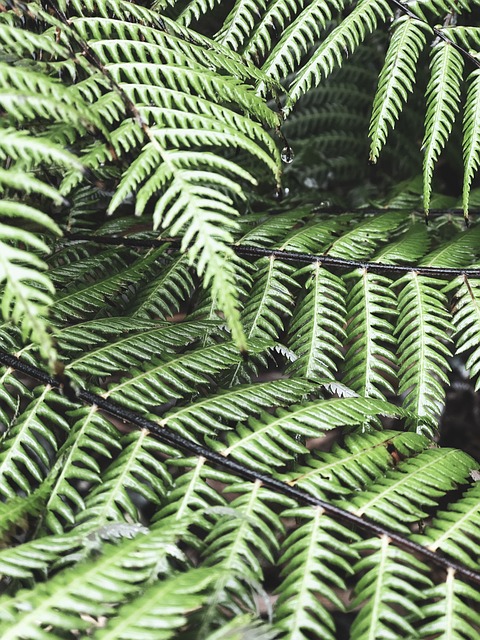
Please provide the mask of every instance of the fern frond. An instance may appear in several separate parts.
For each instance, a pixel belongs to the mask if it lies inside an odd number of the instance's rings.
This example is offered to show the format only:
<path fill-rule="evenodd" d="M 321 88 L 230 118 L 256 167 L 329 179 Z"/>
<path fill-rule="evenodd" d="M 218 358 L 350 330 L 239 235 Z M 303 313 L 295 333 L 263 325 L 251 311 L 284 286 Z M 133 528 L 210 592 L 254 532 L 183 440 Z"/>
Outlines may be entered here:
<path fill-rule="evenodd" d="M 371 257 L 378 245 L 382 242 L 404 222 L 404 214 L 397 212 L 391 212 L 372 217 L 367 217 L 360 224 L 354 225 L 352 229 L 345 232 L 331 242 L 327 252 L 330 255 L 346 259 L 357 260 L 362 260 Z"/>
<path fill-rule="evenodd" d="M 349 284 L 349 291 L 347 299 L 347 313 L 350 320 L 347 326 L 347 342 L 348 348 L 345 358 L 343 382 L 360 395 L 383 399 L 385 390 L 394 392 L 392 381 L 396 379 L 394 350 L 395 346 L 394 329 L 392 322 L 396 314 L 396 298 L 391 288 L 392 281 L 384 276 L 371 274 L 365 269 L 355 271 L 347 276 L 346 280 Z"/>
<path fill-rule="evenodd" d="M 254 609 L 253 597 L 259 590 L 263 574 L 262 563 L 273 562 L 273 553 L 278 550 L 278 533 L 283 532 L 283 525 L 279 516 L 272 507 L 277 504 L 290 507 L 290 501 L 261 487 L 261 482 L 255 482 L 253 486 L 242 483 L 229 485 L 228 489 L 240 495 L 230 503 L 232 511 L 219 519 L 205 541 L 206 547 L 203 556 L 205 566 L 223 570 L 213 583 L 208 602 L 203 611 L 199 636 L 206 637 L 206 632 L 218 618 L 220 606 L 237 613 Z M 235 593 L 235 600 L 228 596 Z"/>
<path fill-rule="evenodd" d="M 480 329 L 480 281 L 463 276 L 457 280 L 456 284 L 460 286 L 455 293 L 454 303 L 453 323 L 456 331 L 454 338 L 456 345 L 456 353 L 470 352 L 466 361 L 466 366 L 469 371 L 469 377 L 475 381 L 475 391 L 480 387 L 479 372 L 480 374 L 480 348 L 478 344 L 478 337 Z"/>
<path fill-rule="evenodd" d="M 447 372 L 450 368 L 447 359 L 451 353 L 448 347 L 450 341 L 451 323 L 450 316 L 446 310 L 445 296 L 439 289 L 443 282 L 411 272 L 396 283 L 403 286 L 398 294 L 398 304 L 399 320 L 395 331 L 398 345 L 399 379 L 399 393 L 406 393 L 403 406 L 413 417 L 408 421 L 411 427 L 420 431 L 434 429 L 444 401 L 445 393 L 443 384 L 448 382 Z"/>
<path fill-rule="evenodd" d="M 203 334 L 209 325 L 200 321 L 170 324 L 166 323 L 150 323 L 139 332 L 134 334 L 130 332 L 122 339 L 99 346 L 91 351 L 71 360 L 65 368 L 69 372 L 73 371 L 77 374 L 100 376 L 107 376 L 119 371 L 142 366 L 157 354 L 171 352 L 180 347 L 186 347 Z"/>
<path fill-rule="evenodd" d="M 154 454 L 165 453 L 165 448 L 159 442 L 147 437 L 149 432 L 141 431 L 128 434 L 122 438 L 120 454 L 112 462 L 101 476 L 101 483 L 95 486 L 85 501 L 85 509 L 78 514 L 77 523 L 85 529 L 102 526 L 110 522 L 140 522 L 138 499 L 134 500 L 134 496 L 139 496 L 156 505 L 160 504 L 161 497 L 165 495 L 167 488 L 171 483 L 170 475 L 165 467 L 159 463 Z"/>
<path fill-rule="evenodd" d="M 91 490 L 101 482 L 100 469 L 100 459 L 108 459 L 121 448 L 115 427 L 98 413 L 96 407 L 77 409 L 69 415 L 76 420 L 70 430 L 69 435 L 60 452 L 62 467 L 59 471 L 51 490 L 46 505 L 45 527 L 58 534 L 75 523 L 75 514 L 85 509 L 85 504 L 78 487 L 79 482 L 88 482 Z"/>
<path fill-rule="evenodd" d="M 185 436 L 193 439 L 193 434 L 199 433 L 214 435 L 217 430 L 223 431 L 230 428 L 230 424 L 239 420 L 246 420 L 249 416 L 258 414 L 272 407 L 285 406 L 298 401 L 313 391 L 313 385 L 307 381 L 291 379 L 285 380 L 280 379 L 251 385 L 237 385 L 229 389 L 218 392 L 213 395 L 206 395 L 202 398 L 192 403 L 169 411 L 166 415 L 156 421 L 162 426 L 167 426 Z"/>
<path fill-rule="evenodd" d="M 103 398 L 111 398 L 123 406 L 142 411 L 156 405 L 160 405 L 170 400 L 195 394 L 191 384 L 209 386 L 212 375 L 224 370 L 241 361 L 242 357 L 232 342 L 224 344 L 216 344 L 175 356 L 164 354 L 155 357 L 141 369 L 133 369 L 130 376 L 110 385 L 108 390 L 102 393 Z M 253 353 L 264 351 L 269 345 L 253 340 L 249 343 Z"/>
<path fill-rule="evenodd" d="M 58 561 L 70 554 L 74 554 L 84 546 L 84 542 L 81 536 L 76 534 L 71 535 L 43 536 L 16 546 L 0 550 L 0 573 L 3 578 L 10 578 L 19 579 L 34 578 L 36 572 L 40 571 L 45 572 Z"/>
<path fill-rule="evenodd" d="M 141 534 L 117 545 L 109 544 L 104 545 L 99 556 L 58 573 L 49 581 L 37 584 L 32 590 L 21 590 L 12 598 L 4 596 L 0 601 L 0 628 L 3 637 L 10 640 L 27 636 L 33 639 L 45 639 L 49 632 L 44 629 L 51 625 L 53 632 L 77 630 L 85 633 L 92 625 L 92 616 L 105 615 L 109 617 L 115 612 L 112 605 L 120 603 L 139 591 L 142 586 L 157 574 L 159 569 L 168 562 L 168 557 L 174 555 L 181 556 L 175 545 L 176 540 L 184 528 L 179 524 L 170 523 L 147 534 Z M 81 618 L 77 612 L 87 614 Z"/>
<path fill-rule="evenodd" d="M 269 258 L 262 258 L 255 263 L 256 270 L 253 275 L 254 281 L 243 315 L 243 322 L 248 339 L 253 338 L 271 339 L 278 337 L 283 327 L 283 318 L 291 314 L 291 307 L 293 299 L 290 289 L 297 285 L 292 276 L 294 269 L 286 263 L 273 257 Z"/>
<path fill-rule="evenodd" d="M 369 133 L 371 139 L 370 162 L 376 162 L 380 152 L 386 141 L 389 129 L 393 129 L 409 94 L 413 91 L 417 64 L 419 56 L 426 43 L 425 30 L 425 23 L 408 16 L 401 16 L 392 27 L 393 33 L 382 70 L 379 76 L 378 85 L 373 104 Z"/>
<path fill-rule="evenodd" d="M 476 635 L 480 619 L 478 608 L 480 604 L 480 596 L 478 590 L 456 578 L 454 570 L 448 569 L 445 581 L 426 591 L 425 596 L 430 601 L 422 607 L 422 615 L 426 621 L 419 630 L 421 638 L 429 638 L 434 634 L 440 640 L 446 640 L 451 637 L 460 640 L 468 640 Z"/>
<path fill-rule="evenodd" d="M 161 507 L 153 518 L 153 523 L 160 523 L 166 518 L 170 517 L 174 520 L 194 520 L 199 529 L 203 531 L 210 531 L 211 524 L 226 507 L 227 503 L 225 498 L 220 491 L 216 489 L 215 481 L 224 485 L 226 480 L 225 473 L 209 468 L 205 463 L 205 458 L 189 459 L 173 459 L 168 462 L 173 468 L 188 469 L 182 473 L 176 473 L 173 478 L 173 485 L 164 500 Z M 203 537 L 198 537 L 192 534 L 189 541 L 195 549 L 203 547 Z"/>
<path fill-rule="evenodd" d="M 345 581 L 343 577 L 352 575 L 352 563 L 359 558 L 352 543 L 358 539 L 356 535 L 322 513 L 321 509 L 297 508 L 285 511 L 282 516 L 297 519 L 299 525 L 283 542 L 279 562 L 283 565 L 282 574 L 283 579 L 277 590 L 279 597 L 275 605 L 274 616 L 274 627 L 282 631 L 286 639 L 293 640 L 303 640 L 311 635 L 326 640 L 335 640 L 335 622 L 327 607 L 318 598 L 319 594 L 340 612 L 345 608 L 336 591 L 345 589 Z"/>
<path fill-rule="evenodd" d="M 468 220 L 468 213 L 471 184 L 480 164 L 480 69 L 471 73 L 468 79 L 469 82 L 464 111 L 463 136 L 464 178 L 462 200 L 465 218 Z"/>
<path fill-rule="evenodd" d="M 387 523 L 392 530 L 408 534 L 410 524 L 427 517 L 426 509 L 438 505 L 438 500 L 448 492 L 467 480 L 472 469 L 476 467 L 475 461 L 469 455 L 457 450 L 445 448 L 425 450 L 414 457 L 400 462 L 395 469 L 388 471 L 385 476 L 378 478 L 360 494 L 350 494 L 343 504 L 358 515 L 365 515 L 372 520 Z"/>
<path fill-rule="evenodd" d="M 0 493 L 7 498 L 13 498 L 20 490 L 28 495 L 37 486 L 43 481 L 52 465 L 52 454 L 57 451 L 61 436 L 57 431 L 68 431 L 68 423 L 60 412 L 56 411 L 50 406 L 51 402 L 63 402 L 48 386 L 35 390 L 34 397 L 25 409 L 18 414 L 3 436 L 1 444 L 0 459 Z M 55 425 L 55 429 L 51 429 L 51 424 Z"/>
<path fill-rule="evenodd" d="M 418 434 L 398 432 L 388 430 L 384 431 L 359 433 L 355 432 L 346 436 L 343 444 L 335 443 L 330 452 L 314 452 L 307 456 L 304 464 L 298 465 L 294 471 L 287 474 L 289 484 L 296 485 L 321 499 L 331 495 L 340 496 L 367 486 L 380 477 L 395 464 L 392 452 L 396 452 L 401 456 L 408 456 L 423 451 L 429 444 L 428 439 Z"/>
<path fill-rule="evenodd" d="M 354 549 L 357 553 L 367 550 L 372 553 L 358 561 L 354 567 L 355 574 L 366 571 L 356 585 L 352 608 L 364 603 L 359 613 L 354 620 L 351 629 L 352 636 L 359 640 L 366 640 L 370 638 L 395 637 L 418 637 L 416 631 L 419 621 L 423 617 L 421 607 L 425 599 L 424 590 L 432 584 L 426 575 L 429 568 L 412 555 L 393 546 L 387 535 L 380 538 L 367 540 L 354 544 Z"/>
<path fill-rule="evenodd" d="M 393 14 L 386 0 L 361 0 L 352 11 L 325 39 L 300 70 L 290 88 L 285 108 L 286 115 L 290 112 L 300 97 L 313 87 L 318 85 L 321 79 L 328 77 L 335 67 L 340 67 L 344 60 L 343 52 L 345 48 L 351 55 L 368 34 L 375 29 L 379 20 L 384 21 Z"/>
<path fill-rule="evenodd" d="M 476 483 L 467 490 L 460 499 L 448 504 L 448 510 L 443 510 L 437 513 L 436 516 L 426 528 L 423 534 L 415 538 L 435 551 L 441 549 L 443 553 L 462 562 L 473 569 L 478 569 L 480 563 L 476 552 L 480 541 L 480 515 L 479 511 L 480 495 L 480 485 Z"/>
<path fill-rule="evenodd" d="M 424 174 L 424 189 L 423 196 L 425 213 L 428 215 L 430 204 L 434 166 L 450 135 L 458 108 L 460 99 L 463 68 L 463 59 L 461 55 L 451 44 L 441 41 L 432 49 L 430 70 L 431 76 L 426 90 L 427 104 L 425 127 L 425 133 L 422 145 L 424 152 L 423 170 Z"/>
<path fill-rule="evenodd" d="M 256 62 L 261 58 L 269 54 L 274 47 L 272 35 L 272 24 L 274 27 L 274 32 L 283 33 L 288 26 L 294 19 L 296 14 L 304 8 L 307 3 L 306 0 L 271 0 L 266 8 L 260 17 L 253 33 L 246 44 L 244 54 L 250 59 Z"/>
<path fill-rule="evenodd" d="M 346 319 L 345 299 L 346 289 L 341 279 L 320 266 L 318 262 L 313 265 L 305 267 L 297 271 L 296 277 L 307 276 L 305 285 L 307 292 L 296 308 L 289 328 L 290 338 L 288 345 L 297 358 L 288 365 L 287 371 L 312 380 L 325 379 L 333 379 L 337 366 L 337 361 L 343 359 L 342 346 L 345 335 L 344 326 Z"/>
<path fill-rule="evenodd" d="M 302 58 L 319 38 L 322 31 L 332 18 L 332 9 L 340 10 L 343 6 L 343 0 L 334 0 L 330 2 L 313 2 L 307 5 L 302 11 L 289 25 L 282 35 L 275 47 L 262 66 L 262 70 L 269 76 L 278 81 L 285 78 L 300 65 Z M 266 88 L 264 84 L 259 84 L 259 92 L 263 92 Z"/>
<path fill-rule="evenodd" d="M 227 448 L 221 442 L 211 442 L 212 446 L 226 456 L 231 456 L 247 466 L 270 472 L 271 468 L 280 466 L 297 455 L 308 452 L 299 438 L 318 437 L 335 427 L 361 425 L 365 421 L 379 415 L 399 416 L 398 408 L 386 402 L 367 398 L 339 398 L 306 402 L 302 405 L 293 405 L 287 410 L 279 409 L 273 414 L 262 413 L 259 419 L 251 417 L 247 423 L 239 423 L 235 431 L 227 433 L 225 437 Z"/>
<path fill-rule="evenodd" d="M 133 637 L 140 637 L 146 640 L 152 640 L 176 638 L 185 626 L 188 616 L 201 607 L 202 603 L 206 600 L 208 587 L 215 577 L 215 573 L 210 569 L 193 569 L 150 585 L 146 589 L 133 603 L 128 603 L 118 608 L 116 616 L 109 620 L 104 629 L 100 629 L 93 635 L 93 639 L 104 640 L 129 640 Z"/>
<path fill-rule="evenodd" d="M 233 50 L 237 50 L 241 49 L 244 42 L 248 40 L 253 29 L 262 13 L 266 8 L 267 0 L 237 0 L 224 22 L 221 29 L 215 36 L 215 40 L 228 47 Z"/>

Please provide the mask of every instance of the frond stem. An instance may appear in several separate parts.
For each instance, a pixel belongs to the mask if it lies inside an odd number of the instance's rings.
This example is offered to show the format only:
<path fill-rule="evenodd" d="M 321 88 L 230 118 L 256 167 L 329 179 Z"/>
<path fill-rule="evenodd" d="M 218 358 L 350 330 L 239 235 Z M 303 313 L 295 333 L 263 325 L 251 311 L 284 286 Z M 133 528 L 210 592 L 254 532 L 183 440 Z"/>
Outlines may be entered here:
<path fill-rule="evenodd" d="M 377 262 L 370 262 L 350 260 L 322 254 L 316 254 L 278 250 L 246 245 L 229 245 L 238 256 L 255 258 L 266 257 L 274 257 L 287 262 L 297 262 L 305 264 L 313 264 L 318 262 L 324 266 L 342 269 L 362 269 L 372 273 L 385 274 L 383 273 L 402 274 L 414 272 L 420 275 L 449 279 L 461 276 L 466 276 L 470 278 L 480 278 L 480 268 L 431 267 L 418 265 L 392 264 Z M 137 248 L 149 248 L 156 247 L 169 243 L 175 246 L 180 246 L 182 239 L 169 237 L 152 239 L 131 238 L 114 236 L 98 236 L 83 234 L 68 235 L 68 242 L 88 241 L 104 245 L 125 246 Z"/>

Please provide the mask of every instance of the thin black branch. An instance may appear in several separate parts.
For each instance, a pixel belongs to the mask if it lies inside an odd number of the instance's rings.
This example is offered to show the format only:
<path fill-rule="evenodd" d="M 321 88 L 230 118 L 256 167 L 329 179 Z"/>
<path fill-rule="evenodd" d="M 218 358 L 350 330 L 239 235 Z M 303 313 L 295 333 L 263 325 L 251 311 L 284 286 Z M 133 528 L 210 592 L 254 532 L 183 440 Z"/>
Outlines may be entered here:
<path fill-rule="evenodd" d="M 274 257 L 287 262 L 294 262 L 306 264 L 320 263 L 327 267 L 352 270 L 357 269 L 364 269 L 371 273 L 383 274 L 388 273 L 399 275 L 414 272 L 419 275 L 441 278 L 450 279 L 460 276 L 466 276 L 470 278 L 480 278 L 480 268 L 468 268 L 432 267 L 417 265 L 393 264 L 343 259 L 328 255 L 286 251 L 246 245 L 229 245 L 238 256 L 255 258 L 266 257 Z M 125 246 L 137 248 L 147 248 L 158 247 L 168 243 L 176 247 L 181 245 L 181 238 L 160 238 L 152 239 L 110 236 L 99 236 L 84 234 L 75 234 L 67 237 L 69 242 L 88 241 L 103 245 Z"/>
<path fill-rule="evenodd" d="M 121 420 L 148 431 L 156 438 L 165 443 L 195 456 L 202 457 L 212 464 L 219 466 L 236 476 L 253 482 L 257 481 L 267 488 L 301 503 L 321 508 L 324 512 L 351 527 L 355 527 L 373 535 L 386 536 L 398 546 L 411 552 L 422 556 L 443 569 L 453 569 L 457 575 L 474 584 L 480 585 L 480 573 L 466 567 L 446 558 L 419 544 L 376 523 L 365 519 L 318 498 L 312 496 L 304 490 L 292 486 L 267 474 L 253 470 L 204 446 L 177 434 L 167 427 L 162 427 L 138 414 L 87 390 L 81 389 L 76 394 L 77 399 L 88 405 L 94 406 Z M 0 362 L 11 369 L 28 376 L 44 384 L 61 391 L 64 385 L 60 380 L 53 378 L 39 368 L 23 362 L 18 358 L 0 349 Z"/>
<path fill-rule="evenodd" d="M 449 38 L 439 27 L 432 26 L 424 19 L 423 19 L 416 14 L 405 4 L 400 0 L 389 0 L 395 6 L 403 13 L 409 17 L 412 18 L 425 25 L 432 31 L 435 36 L 453 47 L 470 62 L 476 67 L 480 69 L 480 60 L 478 59 L 468 51 Z"/>
<path fill-rule="evenodd" d="M 357 213 L 364 215 L 380 215 L 391 212 L 399 212 L 403 211 L 401 208 L 388 206 L 384 207 L 363 207 L 359 209 L 346 208 L 333 205 L 324 206 L 318 205 L 312 209 L 312 214 L 333 214 L 337 215 Z M 464 209 L 454 208 L 438 208 L 429 210 L 429 217 L 452 216 L 464 216 Z M 417 209 L 413 207 L 410 212 L 413 216 L 417 214 L 423 218 L 424 214 L 423 210 Z M 480 210 L 469 209 L 470 216 L 480 213 Z"/>

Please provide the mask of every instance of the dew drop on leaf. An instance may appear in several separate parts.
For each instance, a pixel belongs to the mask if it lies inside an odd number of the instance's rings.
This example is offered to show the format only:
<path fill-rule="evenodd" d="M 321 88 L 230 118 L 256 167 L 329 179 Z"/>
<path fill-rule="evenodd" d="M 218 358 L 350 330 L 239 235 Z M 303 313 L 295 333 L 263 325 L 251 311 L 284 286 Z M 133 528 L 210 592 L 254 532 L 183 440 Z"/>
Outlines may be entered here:
<path fill-rule="evenodd" d="M 294 153 L 291 147 L 290 146 L 286 146 L 282 149 L 281 156 L 282 161 L 288 164 L 292 163 L 294 158 Z"/>

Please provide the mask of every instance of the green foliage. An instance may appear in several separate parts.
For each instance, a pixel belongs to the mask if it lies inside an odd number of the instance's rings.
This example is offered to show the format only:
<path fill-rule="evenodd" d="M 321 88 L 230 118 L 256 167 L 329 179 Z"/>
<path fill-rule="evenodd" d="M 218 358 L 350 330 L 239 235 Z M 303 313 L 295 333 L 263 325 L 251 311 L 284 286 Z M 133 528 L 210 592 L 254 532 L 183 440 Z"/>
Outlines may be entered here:
<path fill-rule="evenodd" d="M 480 164 L 480 97 L 478 8 L 467 0 L 389 3 L 384 0 L 276 0 L 38 1 L 0 1 L 0 281 L 1 290 L 0 369 L 0 636 L 14 639 L 69 638 L 208 639 L 473 638 L 479 634 L 480 537 L 478 463 L 464 451 L 437 444 L 452 371 L 463 370 L 464 383 L 480 386 L 480 224 L 466 228 L 456 215 L 479 207 L 476 173 Z"/>

